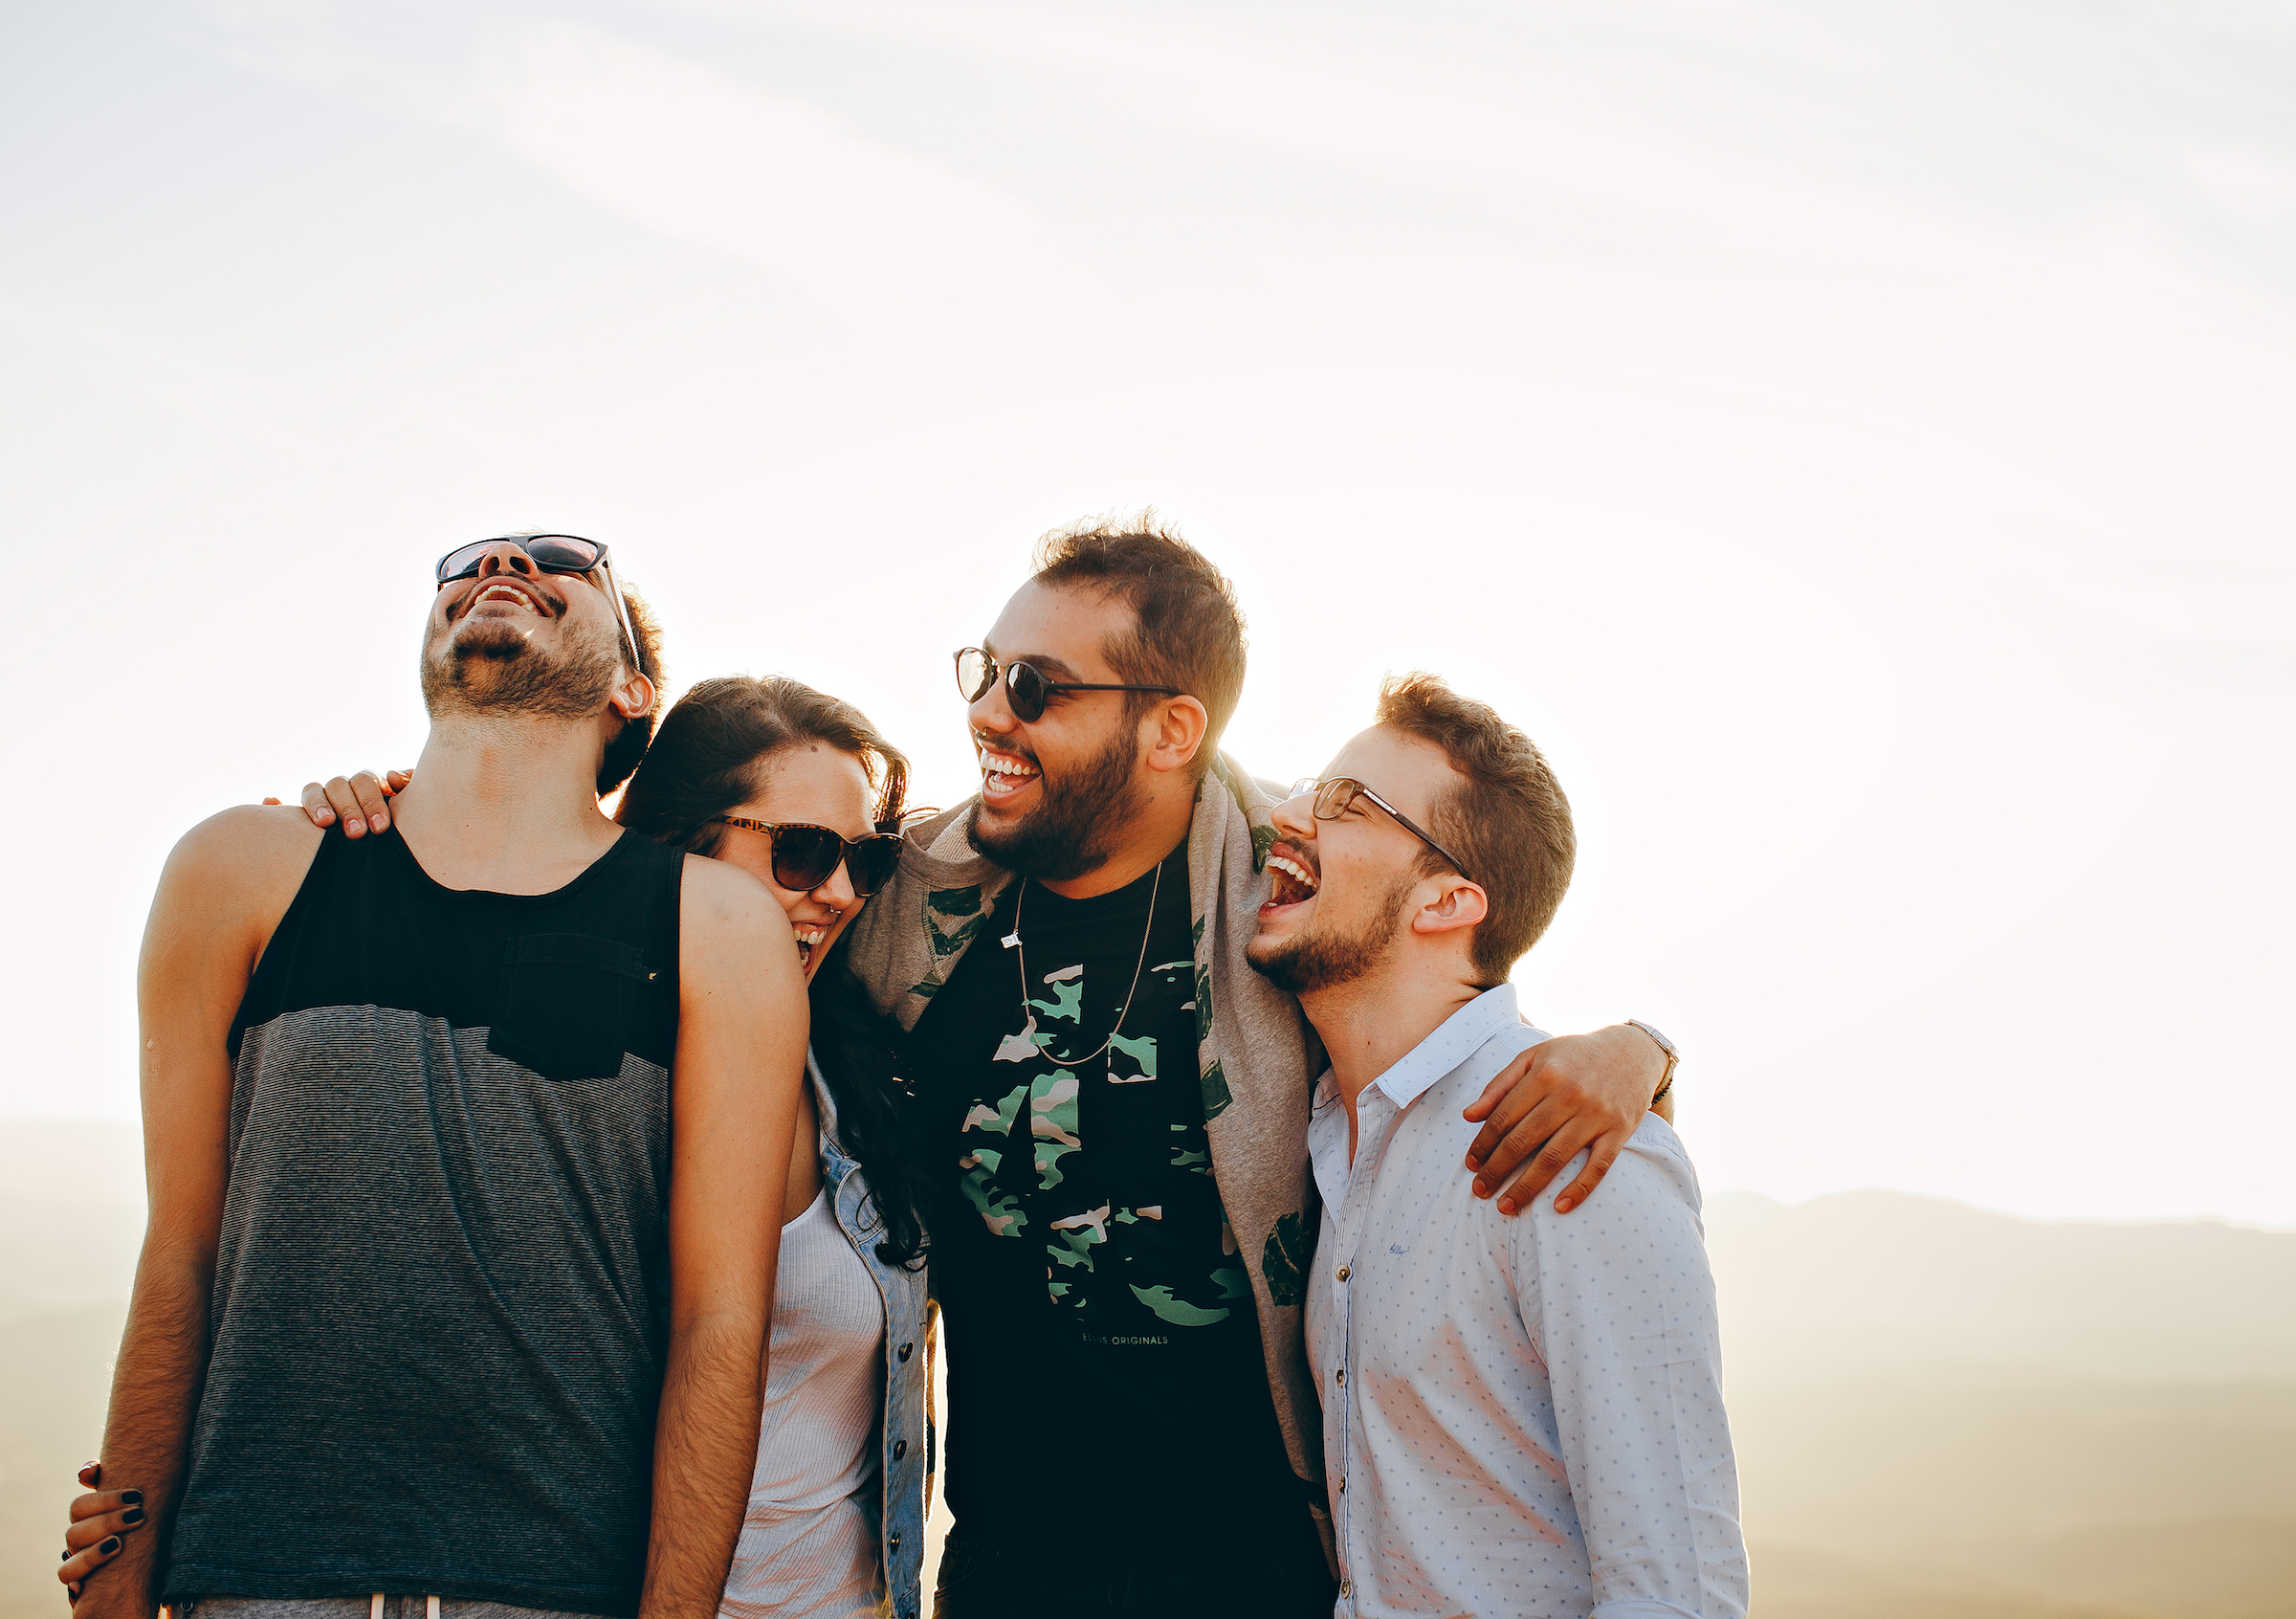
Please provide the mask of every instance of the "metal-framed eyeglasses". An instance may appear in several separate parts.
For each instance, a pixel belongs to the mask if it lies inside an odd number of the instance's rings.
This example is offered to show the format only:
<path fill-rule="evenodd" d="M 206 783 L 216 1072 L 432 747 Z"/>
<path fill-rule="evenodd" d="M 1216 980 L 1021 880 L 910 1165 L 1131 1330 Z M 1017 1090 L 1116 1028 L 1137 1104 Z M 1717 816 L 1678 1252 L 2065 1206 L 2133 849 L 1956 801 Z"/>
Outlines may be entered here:
<path fill-rule="evenodd" d="M 1312 813 L 1319 821 L 1336 821 L 1358 797 L 1369 801 L 1449 863 L 1466 880 L 1474 881 L 1464 862 L 1383 797 L 1354 777 L 1321 778 L 1304 777 L 1292 784 L 1290 796 L 1313 795 Z"/>

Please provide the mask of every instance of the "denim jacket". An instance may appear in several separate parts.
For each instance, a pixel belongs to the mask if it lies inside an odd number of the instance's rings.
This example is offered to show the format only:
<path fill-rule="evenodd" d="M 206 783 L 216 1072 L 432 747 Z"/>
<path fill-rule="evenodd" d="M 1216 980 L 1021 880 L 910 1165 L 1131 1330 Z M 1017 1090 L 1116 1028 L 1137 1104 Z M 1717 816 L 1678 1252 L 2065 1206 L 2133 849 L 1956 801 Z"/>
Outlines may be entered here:
<path fill-rule="evenodd" d="M 924 1269 L 907 1270 L 883 1262 L 874 1251 L 884 1232 L 858 1164 L 837 1143 L 835 1104 L 811 1051 L 806 1060 L 820 1120 L 822 1170 L 837 1224 L 871 1273 L 882 1295 L 886 1315 L 884 1408 L 881 1422 L 881 1552 L 892 1619 L 918 1619 L 929 1457 L 925 1416 L 927 1375 L 926 1337 L 927 1283 Z"/>

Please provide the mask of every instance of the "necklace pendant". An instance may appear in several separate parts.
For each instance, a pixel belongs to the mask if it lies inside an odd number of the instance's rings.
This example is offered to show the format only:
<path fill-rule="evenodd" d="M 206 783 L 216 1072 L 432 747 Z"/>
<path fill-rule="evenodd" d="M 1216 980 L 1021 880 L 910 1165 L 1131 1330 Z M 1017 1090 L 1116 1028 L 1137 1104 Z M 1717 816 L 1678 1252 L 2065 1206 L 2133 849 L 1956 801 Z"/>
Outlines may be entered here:
<path fill-rule="evenodd" d="M 1009 949 L 1020 945 L 1022 942 L 1020 934 L 1016 926 L 1015 931 L 1001 940 L 1002 947 Z"/>

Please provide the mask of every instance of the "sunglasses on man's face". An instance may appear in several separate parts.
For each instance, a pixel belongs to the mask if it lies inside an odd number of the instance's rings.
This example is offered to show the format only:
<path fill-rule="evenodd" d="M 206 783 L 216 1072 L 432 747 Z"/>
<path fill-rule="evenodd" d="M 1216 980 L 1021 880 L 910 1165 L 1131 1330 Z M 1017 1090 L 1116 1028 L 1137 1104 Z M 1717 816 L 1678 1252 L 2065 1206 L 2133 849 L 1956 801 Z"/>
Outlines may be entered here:
<path fill-rule="evenodd" d="M 872 833 L 851 840 L 825 826 L 802 823 L 772 823 L 728 815 L 712 817 L 713 822 L 756 832 L 771 838 L 773 878 L 783 889 L 806 893 L 826 883 L 843 863 L 855 897 L 864 898 L 879 891 L 892 877 L 897 866 L 901 838 L 894 833 Z"/>
<path fill-rule="evenodd" d="M 1310 776 L 1292 784 L 1291 797 L 1313 794 L 1312 813 L 1316 821 L 1337 821 L 1358 797 L 1366 800 L 1383 811 L 1454 867 L 1462 877 L 1474 881 L 1464 863 L 1380 795 L 1355 778 L 1339 777 L 1321 780 Z"/>
<path fill-rule="evenodd" d="M 519 546 L 541 571 L 553 574 L 604 575 L 603 588 L 612 602 L 635 666 L 643 655 L 622 594 L 614 579 L 607 545 L 573 535 L 507 536 L 475 543 L 454 549 L 439 559 L 435 568 L 437 588 L 479 574 L 485 558 L 497 546 L 508 543 Z"/>
<path fill-rule="evenodd" d="M 979 647 L 962 648 L 954 654 L 960 691 L 967 703 L 976 702 L 995 687 L 1001 674 L 1005 682 L 1008 705 L 1015 718 L 1026 723 L 1040 720 L 1050 698 L 1068 692 L 1099 691 L 1146 692 L 1177 697 L 1183 694 L 1171 686 L 1070 682 L 1053 680 L 1026 661 L 1001 666 L 996 658 Z"/>

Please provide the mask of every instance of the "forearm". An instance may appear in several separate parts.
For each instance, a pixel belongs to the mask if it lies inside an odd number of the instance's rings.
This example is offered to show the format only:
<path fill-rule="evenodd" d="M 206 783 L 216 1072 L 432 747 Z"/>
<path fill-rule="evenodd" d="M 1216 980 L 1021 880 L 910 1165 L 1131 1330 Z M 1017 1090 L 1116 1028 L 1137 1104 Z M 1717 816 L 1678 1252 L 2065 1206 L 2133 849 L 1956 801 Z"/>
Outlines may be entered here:
<path fill-rule="evenodd" d="M 101 1452 L 106 1476 L 142 1490 L 148 1521 L 143 1532 L 123 1537 L 120 1555 L 89 1576 L 77 1610 L 92 1619 L 145 1619 L 158 1608 L 165 1572 L 163 1553 L 180 1497 L 207 1359 L 212 1258 L 154 1251 L 148 1245 L 139 1267 L 114 1377 Z"/>
<path fill-rule="evenodd" d="M 762 1311 L 729 1310 L 673 1332 L 657 1424 L 651 1525 L 641 1619 L 708 1619 L 715 1614 L 744 1516 L 756 1456 L 764 1376 L 765 1321 Z"/>
<path fill-rule="evenodd" d="M 765 1335 L 774 1291 L 781 1226 L 780 1195 L 795 1145 L 799 1090 L 805 1083 L 807 1002 L 786 918 L 753 878 L 710 860 L 689 857 L 681 905 L 679 1030 L 676 1053 L 669 1228 L 673 1325 L 656 1430 L 651 1531 L 640 1619 L 714 1619 L 745 1512 L 755 1461 L 765 1371 Z"/>
<path fill-rule="evenodd" d="M 229 1130 L 233 1073 L 227 1035 L 254 963 L 301 881 L 320 835 L 296 816 L 261 810 L 237 810 L 209 819 L 180 841 L 166 862 L 145 928 L 137 972 L 139 1059 L 149 1217 L 114 1377 L 101 1456 L 104 1474 L 116 1486 L 140 1491 L 144 1519 L 113 1560 L 89 1574 L 78 1604 L 90 1619 L 149 1619 L 163 1591 L 166 1554 L 185 1478 L 209 1351 L 210 1315 L 229 1173 Z"/>
<path fill-rule="evenodd" d="M 1675 1050 L 1648 1026 L 1636 1022 L 1626 1026 L 1648 1039 L 1666 1058 L 1649 1101 L 1649 1110 L 1670 1125 L 1675 1121 L 1673 1089 L 1679 1061 Z"/>

